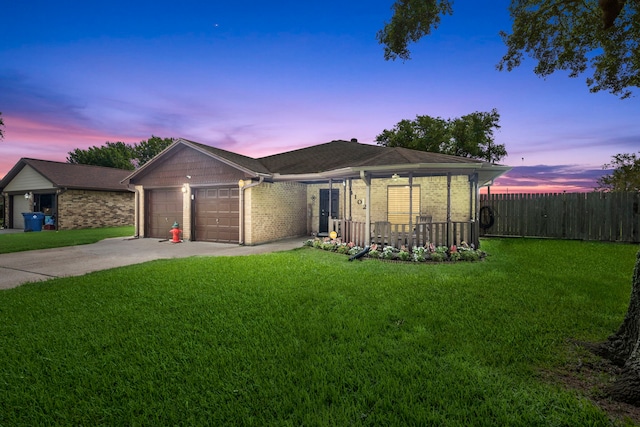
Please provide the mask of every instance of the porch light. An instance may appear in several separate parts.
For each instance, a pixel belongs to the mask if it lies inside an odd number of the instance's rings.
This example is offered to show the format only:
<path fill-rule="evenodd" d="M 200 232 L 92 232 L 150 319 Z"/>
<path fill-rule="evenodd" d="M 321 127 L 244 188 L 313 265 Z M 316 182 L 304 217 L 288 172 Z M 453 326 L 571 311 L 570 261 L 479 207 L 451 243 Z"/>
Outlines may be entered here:
<path fill-rule="evenodd" d="M 30 192 L 26 192 L 28 193 L 25 193 L 24 198 L 27 200 L 31 199 L 33 195 L 34 194 Z"/>
<path fill-rule="evenodd" d="M 392 178 L 395 182 L 396 181 L 399 179 L 399 175 L 396 173 L 395 172 L 392 176 Z"/>

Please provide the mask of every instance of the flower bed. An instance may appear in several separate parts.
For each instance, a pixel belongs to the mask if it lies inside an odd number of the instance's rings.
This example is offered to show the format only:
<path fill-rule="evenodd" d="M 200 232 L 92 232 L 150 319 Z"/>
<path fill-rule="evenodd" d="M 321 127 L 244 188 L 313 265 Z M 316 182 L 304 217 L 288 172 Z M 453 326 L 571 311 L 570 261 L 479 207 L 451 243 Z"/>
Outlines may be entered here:
<path fill-rule="evenodd" d="M 341 239 L 317 238 L 304 241 L 304 246 L 345 254 L 350 256 L 349 260 L 364 258 L 410 262 L 435 262 L 480 261 L 486 256 L 485 252 L 474 248 L 474 246 L 462 241 L 460 245 L 453 245 L 449 248 L 445 246 L 436 246 L 430 243 L 419 247 L 408 248 L 403 245 L 399 249 L 392 246 L 372 244 L 371 246 L 363 248 L 355 245 L 351 242 L 347 243 L 339 240 Z"/>

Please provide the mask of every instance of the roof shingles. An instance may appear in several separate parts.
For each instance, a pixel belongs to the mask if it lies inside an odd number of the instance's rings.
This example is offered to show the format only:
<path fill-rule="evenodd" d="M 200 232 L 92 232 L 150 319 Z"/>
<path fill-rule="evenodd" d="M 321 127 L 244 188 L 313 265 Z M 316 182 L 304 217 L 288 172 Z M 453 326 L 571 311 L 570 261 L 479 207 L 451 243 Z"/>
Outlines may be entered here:
<path fill-rule="evenodd" d="M 17 175 L 24 166 L 28 165 L 48 180 L 55 186 L 59 188 L 66 188 L 111 191 L 126 191 L 127 187 L 120 182 L 132 171 L 107 167 L 73 164 L 44 160 L 26 158 L 22 158 L 6 176 L 0 181 L 0 185 L 4 186 Z"/>

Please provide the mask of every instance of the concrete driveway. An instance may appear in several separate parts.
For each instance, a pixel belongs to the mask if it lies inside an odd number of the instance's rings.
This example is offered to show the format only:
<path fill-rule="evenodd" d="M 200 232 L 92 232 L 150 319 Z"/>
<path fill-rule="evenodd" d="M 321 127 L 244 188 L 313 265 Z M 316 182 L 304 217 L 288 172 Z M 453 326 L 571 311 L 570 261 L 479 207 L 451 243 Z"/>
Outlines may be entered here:
<path fill-rule="evenodd" d="M 255 246 L 240 246 L 236 244 L 229 244 L 202 242 L 173 243 L 153 238 L 111 238 L 93 244 L 6 254 L 0 254 L 0 289 L 13 288 L 27 282 L 48 280 L 53 278 L 82 275 L 90 272 L 145 262 L 158 259 L 180 258 L 194 256 L 238 256 L 290 250 L 301 247 L 306 238 L 301 237 Z"/>

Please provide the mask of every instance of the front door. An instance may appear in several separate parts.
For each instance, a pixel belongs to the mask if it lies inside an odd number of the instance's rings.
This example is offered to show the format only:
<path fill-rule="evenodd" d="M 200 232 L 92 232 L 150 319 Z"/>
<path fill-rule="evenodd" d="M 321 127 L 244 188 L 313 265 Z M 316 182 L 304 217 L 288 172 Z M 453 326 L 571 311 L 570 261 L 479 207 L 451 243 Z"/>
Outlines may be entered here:
<path fill-rule="evenodd" d="M 329 229 L 329 218 L 337 218 L 339 210 L 339 189 L 331 189 L 331 201 L 329 197 L 330 191 L 329 189 L 320 189 L 320 197 L 319 201 L 320 205 L 319 222 L 319 233 L 328 233 Z"/>

